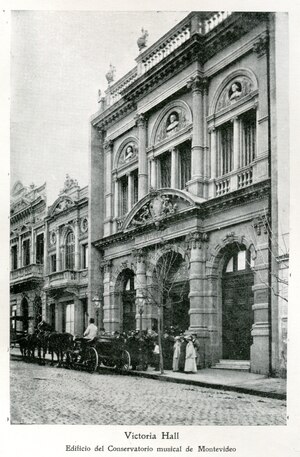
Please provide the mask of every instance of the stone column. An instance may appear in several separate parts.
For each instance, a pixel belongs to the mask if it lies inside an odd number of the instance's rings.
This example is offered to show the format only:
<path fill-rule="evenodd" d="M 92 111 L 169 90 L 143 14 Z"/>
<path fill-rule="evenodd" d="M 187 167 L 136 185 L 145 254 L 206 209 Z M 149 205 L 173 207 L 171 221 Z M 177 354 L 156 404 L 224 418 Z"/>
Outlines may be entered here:
<path fill-rule="evenodd" d="M 82 335 L 84 331 L 84 325 L 83 306 L 82 301 L 75 294 L 74 297 L 74 331 L 75 335 Z"/>
<path fill-rule="evenodd" d="M 120 195 L 119 187 L 119 183 L 116 173 L 113 178 L 114 182 L 114 219 L 113 232 L 116 233 L 118 228 L 117 225 L 117 219 L 119 216 L 119 193 Z"/>
<path fill-rule="evenodd" d="M 31 227 L 30 248 L 30 264 L 34 264 L 35 263 L 34 254 L 35 248 L 34 250 L 35 244 L 35 238 L 34 229 L 35 228 Z"/>
<path fill-rule="evenodd" d="M 59 226 L 56 230 L 56 271 L 60 271 L 61 270 L 61 266 L 60 245 L 60 233 Z"/>
<path fill-rule="evenodd" d="M 49 264 L 48 247 L 48 235 L 49 237 L 48 230 L 48 223 L 49 222 L 45 221 L 44 238 L 44 263 L 43 268 L 44 276 L 48 275 L 49 268 Z"/>
<path fill-rule="evenodd" d="M 128 211 L 130 211 L 133 205 L 133 197 L 134 199 L 133 192 L 133 177 L 132 173 L 129 172 L 127 175 L 128 181 Z"/>
<path fill-rule="evenodd" d="M 134 256 L 136 259 L 136 274 L 135 278 L 136 300 L 136 328 L 140 331 L 140 323 L 142 323 L 142 330 L 146 329 L 146 326 L 149 325 L 149 320 L 150 319 L 146 320 L 146 316 L 148 316 L 147 293 L 147 286 L 146 265 L 145 258 L 144 254 L 142 250 L 134 251 Z M 140 314 L 141 304 L 142 306 L 142 315 Z"/>
<path fill-rule="evenodd" d="M 190 324 L 189 331 L 192 333 L 196 333 L 198 338 L 201 342 L 201 352 L 200 357 L 202 366 L 211 366 L 211 346 L 209 338 L 212 325 L 212 311 L 207 299 L 207 281 L 205 273 L 206 251 L 206 242 L 208 238 L 206 233 L 202 233 L 198 231 L 187 236 L 187 241 L 190 253 L 190 262 L 189 277 L 190 291 L 189 295 L 190 303 Z"/>
<path fill-rule="evenodd" d="M 253 339 L 253 343 L 251 347 L 251 363 L 250 367 L 252 372 L 266 375 L 270 374 L 270 363 L 269 344 L 270 331 L 269 308 L 269 259 L 267 219 L 263 216 L 253 220 L 253 230 L 256 232 L 253 237 L 256 241 L 254 257 L 254 284 L 252 288 L 254 295 L 254 303 L 252 307 L 254 315 L 254 322 L 251 333 Z"/>
<path fill-rule="evenodd" d="M 178 172 L 178 152 L 176 148 L 172 148 L 171 153 L 171 188 L 178 188 L 178 177 L 179 179 Z"/>
<path fill-rule="evenodd" d="M 232 122 L 233 122 L 233 159 L 232 170 L 236 172 L 238 171 L 239 165 L 240 143 L 240 121 L 238 117 L 235 117 Z M 231 179 L 230 186 L 231 190 L 236 190 L 238 187 L 238 181 L 237 174 L 236 174 L 231 177 Z"/>
<path fill-rule="evenodd" d="M 55 303 L 55 328 L 58 332 L 62 332 L 64 330 L 63 327 L 63 319 L 64 305 L 56 300 Z"/>
<path fill-rule="evenodd" d="M 80 231 L 79 224 L 79 219 L 77 218 L 74 222 L 74 228 L 75 246 L 75 270 L 79 270 L 80 268 L 80 252 L 79 233 L 79 229 Z"/>
<path fill-rule="evenodd" d="M 148 168 L 146 150 L 146 120 L 144 114 L 139 114 L 136 118 L 136 123 L 138 127 L 139 147 L 139 152 L 138 150 L 139 157 L 139 161 L 138 166 L 139 164 L 138 187 L 138 198 L 139 200 L 145 196 L 148 192 Z"/>
<path fill-rule="evenodd" d="M 102 262 L 101 267 L 102 272 L 103 276 L 103 297 L 100 297 L 103 301 L 100 308 L 98 312 L 100 325 L 107 331 L 120 331 L 120 309 L 118 300 L 111 300 L 110 286 L 111 276 L 112 262 L 109 260 Z"/>
<path fill-rule="evenodd" d="M 153 156 L 150 161 L 151 171 L 151 187 L 154 189 L 156 189 L 157 185 L 157 163 L 155 158 Z"/>
<path fill-rule="evenodd" d="M 216 192 L 215 183 L 215 179 L 217 176 L 217 144 L 216 131 L 215 127 L 212 127 L 209 132 L 210 134 L 210 174 L 209 193 L 209 197 L 211 198 L 215 197 Z"/>
<path fill-rule="evenodd" d="M 18 237 L 18 264 L 18 268 L 21 268 L 22 266 L 22 238 L 20 234 Z"/>
<path fill-rule="evenodd" d="M 188 184 L 188 190 L 195 195 L 202 197 L 204 196 L 204 155 L 205 151 L 204 142 L 204 120 L 203 97 L 204 89 L 205 91 L 207 85 L 206 80 L 204 80 L 197 75 L 188 82 L 188 87 L 192 88 L 193 104 L 193 126 L 192 147 L 191 170 L 192 174 L 191 179 Z"/>
<path fill-rule="evenodd" d="M 104 231 L 104 235 L 107 236 L 111 234 L 112 214 L 113 199 L 112 184 L 112 171 L 113 149 L 113 141 L 109 140 L 109 141 L 104 142 L 105 167 L 105 214 Z"/>

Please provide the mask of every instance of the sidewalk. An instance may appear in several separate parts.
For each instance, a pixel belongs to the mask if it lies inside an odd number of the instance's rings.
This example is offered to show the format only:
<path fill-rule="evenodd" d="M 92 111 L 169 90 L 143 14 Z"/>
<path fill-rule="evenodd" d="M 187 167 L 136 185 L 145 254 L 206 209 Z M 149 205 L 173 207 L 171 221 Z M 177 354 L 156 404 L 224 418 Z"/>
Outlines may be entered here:
<path fill-rule="evenodd" d="M 286 399 L 286 380 L 279 378 L 270 378 L 262 375 L 239 371 L 232 370 L 210 369 L 206 368 L 192 374 L 175 372 L 175 373 L 166 369 L 163 375 L 149 367 L 148 371 L 132 371 L 124 372 L 125 375 L 143 377 L 168 382 L 172 382 L 210 388 L 237 392 L 283 400 Z M 10 349 L 11 358 L 14 360 L 21 360 L 20 350 L 17 348 Z M 100 367 L 107 371 L 116 372 L 113 368 Z M 50 356 L 46 355 L 46 362 L 50 362 Z"/>

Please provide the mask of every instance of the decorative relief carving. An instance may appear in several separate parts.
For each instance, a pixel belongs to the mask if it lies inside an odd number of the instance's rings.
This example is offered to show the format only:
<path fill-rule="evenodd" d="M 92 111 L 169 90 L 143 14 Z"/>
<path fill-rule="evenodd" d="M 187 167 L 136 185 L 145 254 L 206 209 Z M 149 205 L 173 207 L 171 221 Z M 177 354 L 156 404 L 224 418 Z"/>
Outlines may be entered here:
<path fill-rule="evenodd" d="M 88 220 L 85 216 L 85 218 L 81 219 L 81 223 L 80 228 L 81 226 L 81 231 L 82 233 L 86 233 L 88 229 Z"/>
<path fill-rule="evenodd" d="M 100 268 L 103 272 L 104 274 L 112 272 L 111 271 L 112 265 L 112 261 L 110 260 L 105 260 L 100 263 Z"/>
<path fill-rule="evenodd" d="M 56 243 L 56 232 L 54 231 L 53 230 L 50 234 L 50 243 L 51 245 L 55 245 Z"/>
<path fill-rule="evenodd" d="M 164 218 L 170 215 L 175 213 L 177 209 L 177 204 L 175 201 L 176 197 L 169 195 L 161 195 L 155 191 L 151 191 L 150 194 L 151 199 L 146 203 L 136 215 L 130 223 L 134 226 L 143 225 L 147 223 L 155 223 L 156 226 L 159 227 Z"/>
<path fill-rule="evenodd" d="M 136 261 L 140 263 L 141 262 L 145 262 L 145 251 L 144 253 L 143 249 L 133 249 L 132 252 L 133 257 Z"/>
<path fill-rule="evenodd" d="M 68 209 L 73 206 L 74 206 L 74 202 L 69 198 L 64 198 L 60 200 L 56 206 L 53 211 L 53 214 L 57 214 Z"/>
<path fill-rule="evenodd" d="M 268 232 L 269 224 L 268 216 L 266 215 L 261 215 L 254 219 L 252 224 L 254 229 L 255 229 L 257 235 L 260 236 L 262 232 L 265 234 L 269 233 Z"/>
<path fill-rule="evenodd" d="M 240 76 L 233 79 L 225 88 L 221 94 L 217 103 L 216 112 L 226 107 L 231 105 L 243 97 L 249 94 L 253 91 L 253 83 L 250 78 L 244 76 Z"/>
<path fill-rule="evenodd" d="M 164 117 L 161 122 L 156 134 L 155 143 L 159 142 L 174 135 L 177 132 L 183 129 L 187 124 L 187 116 L 185 110 L 182 108 L 177 107 L 170 110 Z"/>
<path fill-rule="evenodd" d="M 120 154 L 118 162 L 118 165 L 122 165 L 128 163 L 129 163 L 137 158 L 138 154 L 138 147 L 136 143 L 132 141 L 126 144 L 123 148 Z"/>
<path fill-rule="evenodd" d="M 258 40 L 254 43 L 253 48 L 253 50 L 258 56 L 259 57 L 263 56 L 267 52 L 269 41 L 269 37 L 266 33 L 265 35 L 260 36 Z"/>
<path fill-rule="evenodd" d="M 61 194 L 75 187 L 78 187 L 78 181 L 75 179 L 70 178 L 69 174 L 66 174 L 66 178 L 65 180 L 63 189 L 60 191 L 60 195 Z"/>
<path fill-rule="evenodd" d="M 196 231 L 192 233 L 191 233 L 186 236 L 186 247 L 189 251 L 189 249 L 194 249 L 198 248 L 201 249 L 204 242 L 206 242 L 209 240 L 209 236 L 206 232 Z"/>

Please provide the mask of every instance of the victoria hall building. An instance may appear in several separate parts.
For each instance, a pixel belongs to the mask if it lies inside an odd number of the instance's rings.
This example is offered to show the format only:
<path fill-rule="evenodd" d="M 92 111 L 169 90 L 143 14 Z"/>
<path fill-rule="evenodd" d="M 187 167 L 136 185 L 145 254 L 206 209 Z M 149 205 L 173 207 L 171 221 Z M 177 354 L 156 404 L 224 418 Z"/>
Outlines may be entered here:
<path fill-rule="evenodd" d="M 90 119 L 88 218 L 79 194 L 71 206 L 77 209 L 69 221 L 66 215 L 60 237 L 66 245 L 74 239 L 76 255 L 71 266 L 61 259 L 66 255 L 59 250 L 56 221 L 60 211 L 71 215 L 71 208 L 54 208 L 47 216 L 49 255 L 57 256 L 47 260 L 47 280 L 43 285 L 43 316 L 55 322 L 58 330 L 66 330 L 66 304 L 73 304 L 72 313 L 75 328 L 82 330 L 89 317 L 96 317 L 98 327 L 108 332 L 127 332 L 133 329 L 157 331 L 158 325 L 197 335 L 200 345 L 202 367 L 245 367 L 254 373 L 284 376 L 286 368 L 289 201 L 288 89 L 286 84 L 287 62 L 283 60 L 287 43 L 287 18 L 285 13 L 243 12 L 192 12 L 151 46 L 147 46 L 147 32 L 142 30 L 132 70 L 116 81 L 114 64 L 109 66 L 106 76 L 108 87 L 99 96 L 99 109 Z M 157 300 L 163 282 L 166 293 Z M 51 262 L 55 262 L 56 271 L 51 275 Z M 82 224 L 86 216 L 87 233 Z"/>

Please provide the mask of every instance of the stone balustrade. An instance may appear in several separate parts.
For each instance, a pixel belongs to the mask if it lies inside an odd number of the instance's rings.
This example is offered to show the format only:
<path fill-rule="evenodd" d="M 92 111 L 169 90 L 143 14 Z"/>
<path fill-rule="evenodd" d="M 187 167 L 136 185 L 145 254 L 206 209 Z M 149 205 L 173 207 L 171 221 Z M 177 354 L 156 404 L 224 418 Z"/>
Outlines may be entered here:
<path fill-rule="evenodd" d="M 136 58 L 137 66 L 135 67 L 123 77 L 107 89 L 105 93 L 105 108 L 110 106 L 119 101 L 122 97 L 122 91 L 131 85 L 137 79 L 149 71 L 160 62 L 171 54 L 188 40 L 189 40 L 192 34 L 197 33 L 203 35 L 207 34 L 211 31 L 231 15 L 231 12 L 225 11 L 223 12 L 203 12 L 205 13 L 195 12 L 190 14 L 160 39 L 151 46 L 147 48 Z"/>
<path fill-rule="evenodd" d="M 252 184 L 253 178 L 253 171 L 252 167 L 250 167 L 246 169 L 239 173 L 238 174 L 238 188 L 242 188 Z"/>
<path fill-rule="evenodd" d="M 41 278 L 42 280 L 43 274 L 43 265 L 39 264 L 32 264 L 17 269 L 10 272 L 10 280 L 12 283 L 15 282 L 26 279 L 37 278 Z"/>

